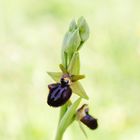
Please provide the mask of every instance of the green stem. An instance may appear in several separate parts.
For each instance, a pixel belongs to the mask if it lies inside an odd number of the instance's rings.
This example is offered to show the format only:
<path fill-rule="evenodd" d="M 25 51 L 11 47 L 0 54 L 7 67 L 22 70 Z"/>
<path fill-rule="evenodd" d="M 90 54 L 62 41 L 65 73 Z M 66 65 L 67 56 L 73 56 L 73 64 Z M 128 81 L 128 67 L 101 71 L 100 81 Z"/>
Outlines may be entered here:
<path fill-rule="evenodd" d="M 60 108 L 59 118 L 59 122 L 60 122 L 63 116 L 67 110 L 68 108 L 72 103 L 71 104 L 71 100 L 68 100 L 67 103 Z"/>
<path fill-rule="evenodd" d="M 56 140 L 62 140 L 63 136 L 63 133 L 59 133 L 58 129 L 57 132 L 55 139 Z"/>
<path fill-rule="evenodd" d="M 55 138 L 55 140 L 62 140 L 63 134 L 64 133 L 60 133 L 59 128 L 59 124 L 63 116 L 67 110 L 67 104 L 63 105 L 60 109 L 59 118 L 58 127 L 57 125 L 57 130 Z"/>
<path fill-rule="evenodd" d="M 61 120 L 68 108 L 68 106 L 72 105 L 71 104 L 71 101 L 69 99 L 68 102 L 60 108 L 59 122 L 58 124 L 56 137 L 55 140 L 61 140 L 63 135 L 62 132 L 60 135 L 58 130 L 59 128 L 59 124 Z"/>
<path fill-rule="evenodd" d="M 57 131 L 56 135 L 55 140 L 62 140 L 64 132 L 60 132 L 58 129 L 60 128 L 58 127 L 57 126 Z M 76 117 L 75 114 L 69 123 L 67 127 L 71 124 L 72 124 Z"/>
<path fill-rule="evenodd" d="M 63 116 L 59 122 L 57 129 L 57 131 L 56 135 L 55 140 L 62 140 L 63 136 L 64 133 L 67 128 L 75 119 L 75 111 L 79 104 L 80 104 L 81 100 L 81 98 L 79 98 L 72 104 L 71 104 Z"/>

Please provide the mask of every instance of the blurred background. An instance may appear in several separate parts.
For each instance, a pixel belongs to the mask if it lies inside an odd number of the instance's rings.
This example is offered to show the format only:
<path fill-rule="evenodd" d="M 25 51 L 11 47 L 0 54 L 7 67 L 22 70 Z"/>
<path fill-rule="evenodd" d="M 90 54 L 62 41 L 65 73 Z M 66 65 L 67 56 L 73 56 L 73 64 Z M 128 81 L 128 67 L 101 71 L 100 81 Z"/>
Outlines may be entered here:
<path fill-rule="evenodd" d="M 81 73 L 86 75 L 86 79 L 81 81 L 90 98 L 89 101 L 83 101 L 83 103 L 89 103 L 90 113 L 98 119 L 99 127 L 96 131 L 92 131 L 85 127 L 89 140 L 104 140 L 140 140 L 140 0 L 87 0 L 83 1 L 79 0 L 38 0 L 0 0 L 0 140 L 53 140 L 55 135 L 59 113 L 59 108 L 52 108 L 47 105 L 46 101 L 48 93 L 47 84 L 54 82 L 46 73 L 46 71 L 59 71 L 58 65 L 61 63 L 60 54 L 61 46 L 64 35 L 68 28 L 69 24 L 72 19 L 76 19 L 83 15 L 86 19 L 90 28 L 90 37 L 83 47 L 80 51 L 81 55 Z M 67 130 L 64 136 L 64 140 L 86 140 L 79 127 L 76 121 Z"/>

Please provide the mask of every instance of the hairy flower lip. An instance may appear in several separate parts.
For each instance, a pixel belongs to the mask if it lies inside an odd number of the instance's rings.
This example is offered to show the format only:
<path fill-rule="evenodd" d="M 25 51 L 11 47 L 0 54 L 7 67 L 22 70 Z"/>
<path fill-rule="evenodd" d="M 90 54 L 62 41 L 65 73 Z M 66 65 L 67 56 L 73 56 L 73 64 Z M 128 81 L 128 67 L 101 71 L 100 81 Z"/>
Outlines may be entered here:
<path fill-rule="evenodd" d="M 93 118 L 91 115 L 87 114 L 87 115 L 83 117 L 80 121 L 85 124 L 85 125 L 91 129 L 96 129 L 98 126 L 97 119 Z"/>
<path fill-rule="evenodd" d="M 77 113 L 78 119 L 88 127 L 91 129 L 96 129 L 98 127 L 98 123 L 96 118 L 92 117 L 89 113 L 88 105 L 87 104 L 83 104 L 85 105 L 81 105 L 83 106 L 77 110 Z"/>
<path fill-rule="evenodd" d="M 70 85 L 70 81 L 71 82 L 69 78 L 67 77 L 63 77 L 62 79 L 61 77 L 60 83 L 55 83 L 48 85 L 49 91 L 49 93 L 47 101 L 48 105 L 55 107 L 57 107 L 61 106 L 67 102 L 71 96 L 72 92 L 72 91 L 69 85 Z"/>

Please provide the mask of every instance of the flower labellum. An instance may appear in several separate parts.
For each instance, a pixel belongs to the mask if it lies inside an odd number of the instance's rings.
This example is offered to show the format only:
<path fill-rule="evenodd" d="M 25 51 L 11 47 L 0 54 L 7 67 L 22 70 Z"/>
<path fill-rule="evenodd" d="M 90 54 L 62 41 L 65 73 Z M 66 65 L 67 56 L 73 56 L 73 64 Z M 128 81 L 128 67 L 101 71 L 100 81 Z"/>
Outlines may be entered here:
<path fill-rule="evenodd" d="M 98 126 L 97 119 L 93 118 L 88 112 L 89 110 L 87 104 L 85 104 L 80 108 L 79 108 L 77 112 L 78 116 L 78 119 L 88 127 L 91 129 L 96 129 Z"/>
<path fill-rule="evenodd" d="M 47 102 L 50 106 L 57 107 L 58 107 L 66 103 L 71 96 L 72 92 L 72 91 L 69 85 L 70 85 L 70 81 L 69 78 L 63 78 L 62 76 L 60 83 L 56 83 L 48 85 L 49 90 L 49 94 L 48 97 Z"/>

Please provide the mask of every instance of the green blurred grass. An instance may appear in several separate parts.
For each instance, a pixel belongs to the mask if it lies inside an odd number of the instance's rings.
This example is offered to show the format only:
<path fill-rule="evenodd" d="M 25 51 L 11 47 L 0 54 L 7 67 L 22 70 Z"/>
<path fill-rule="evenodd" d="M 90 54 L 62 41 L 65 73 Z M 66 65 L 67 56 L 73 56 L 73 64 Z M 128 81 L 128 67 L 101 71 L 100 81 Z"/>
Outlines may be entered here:
<path fill-rule="evenodd" d="M 76 0 L 78 1 L 70 0 L 66 1 L 62 0 L 58 1 L 44 0 L 37 1 L 33 0 L 29 1 L 25 0 L 7 0 L 3 1 L 1 0 L 0 3 L 0 85 L 0 140 L 50 140 L 54 138 L 58 119 L 59 109 L 50 108 L 46 103 L 47 94 L 48 94 L 47 84 L 53 82 L 50 77 L 46 74 L 46 71 L 58 71 L 58 64 L 61 63 L 60 56 L 61 44 L 69 23 L 73 18 L 77 18 L 82 15 L 84 16 L 89 24 L 90 30 L 91 31 L 89 39 L 81 51 L 81 73 L 86 73 L 86 79 L 82 81 L 83 84 L 90 98 L 89 103 L 91 113 L 97 117 L 99 122 L 99 128 L 95 131 L 86 130 L 90 140 L 94 139 L 121 140 L 137 140 L 140 138 L 139 129 L 140 107 L 139 109 L 140 91 L 140 25 L 139 6 L 140 2 L 137 0 L 111 0 L 105 1 L 101 0 L 95 1 L 90 0 L 84 1 Z M 85 139 L 76 122 L 66 131 L 64 138 L 68 140 L 73 139 L 78 139 L 85 140 Z"/>

